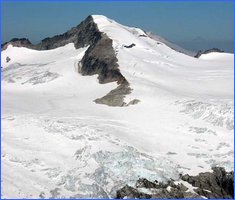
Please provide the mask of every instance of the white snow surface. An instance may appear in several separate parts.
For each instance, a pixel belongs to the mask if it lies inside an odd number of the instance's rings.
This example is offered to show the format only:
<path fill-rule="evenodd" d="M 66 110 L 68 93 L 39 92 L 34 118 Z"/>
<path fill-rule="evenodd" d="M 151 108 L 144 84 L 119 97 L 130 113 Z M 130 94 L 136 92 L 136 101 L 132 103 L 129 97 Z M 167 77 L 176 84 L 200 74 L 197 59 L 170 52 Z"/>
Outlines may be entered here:
<path fill-rule="evenodd" d="M 116 191 L 126 184 L 133 185 L 139 177 L 151 180 L 165 181 L 170 178 L 177 180 L 180 173 L 194 175 L 200 172 L 210 171 L 212 166 L 222 166 L 229 170 L 233 170 L 233 143 L 234 139 L 233 130 L 233 94 L 233 54 L 219 53 L 212 53 L 202 56 L 198 59 L 177 52 L 160 42 L 141 36 L 145 34 L 142 30 L 121 25 L 103 16 L 93 15 L 94 20 L 98 26 L 99 30 L 107 34 L 113 41 L 113 47 L 117 55 L 120 70 L 129 82 L 133 90 L 131 94 L 126 96 L 125 100 L 139 99 L 140 103 L 126 107 L 111 107 L 94 103 L 94 100 L 103 96 L 113 89 L 117 87 L 117 83 L 99 84 L 96 76 L 82 76 L 77 71 L 78 63 L 82 58 L 87 48 L 77 49 L 71 44 L 52 50 L 40 51 L 10 46 L 1 53 L 2 79 L 2 150 L 1 154 L 2 168 L 2 198 L 37 198 L 44 197 L 49 198 L 90 197 L 115 197 Z M 133 43 L 137 46 L 130 48 L 123 47 Z M 7 56 L 11 59 L 7 64 L 6 60 Z"/>

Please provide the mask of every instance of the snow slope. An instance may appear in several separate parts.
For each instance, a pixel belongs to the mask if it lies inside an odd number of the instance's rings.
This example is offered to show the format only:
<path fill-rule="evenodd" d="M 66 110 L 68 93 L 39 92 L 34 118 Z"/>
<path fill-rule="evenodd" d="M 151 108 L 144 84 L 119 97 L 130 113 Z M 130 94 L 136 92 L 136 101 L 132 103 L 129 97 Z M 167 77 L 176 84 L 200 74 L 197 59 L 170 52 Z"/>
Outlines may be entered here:
<path fill-rule="evenodd" d="M 196 174 L 203 171 L 209 171 L 212 165 L 224 166 L 227 170 L 233 170 L 233 128 L 233 54 L 215 53 L 203 55 L 198 59 L 177 52 L 160 42 L 141 36 L 145 34 L 142 30 L 121 25 L 103 16 L 93 15 L 100 31 L 105 32 L 113 41 L 113 47 L 116 51 L 120 70 L 129 83 L 133 90 L 131 94 L 126 96 L 126 100 L 139 99 L 140 103 L 126 107 L 111 107 L 94 103 L 94 100 L 103 96 L 116 87 L 117 83 L 99 84 L 96 76 L 81 76 L 77 71 L 77 65 L 88 47 L 80 49 L 75 49 L 73 44 L 47 51 L 39 51 L 10 46 L 1 53 L 2 81 L 2 197 L 6 198 L 73 197 L 114 197 L 116 190 L 126 184 L 134 184 L 139 177 L 162 181 L 172 178 L 177 180 L 180 173 Z M 137 46 L 130 48 L 123 47 L 133 43 Z M 6 60 L 7 55 L 11 60 L 7 64 Z"/>

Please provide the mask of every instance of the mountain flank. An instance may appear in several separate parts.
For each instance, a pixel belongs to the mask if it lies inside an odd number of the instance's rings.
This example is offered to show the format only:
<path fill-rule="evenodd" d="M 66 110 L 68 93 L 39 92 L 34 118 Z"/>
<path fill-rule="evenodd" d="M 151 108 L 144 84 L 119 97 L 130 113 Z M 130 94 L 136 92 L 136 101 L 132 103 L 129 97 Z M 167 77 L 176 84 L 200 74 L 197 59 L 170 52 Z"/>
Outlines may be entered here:
<path fill-rule="evenodd" d="M 39 44 L 33 45 L 28 39 L 24 38 L 21 39 L 15 38 L 8 42 L 2 45 L 2 50 L 6 49 L 8 45 L 19 47 L 24 47 L 37 50 L 49 50 L 57 48 L 66 45 L 70 43 L 74 43 L 75 48 L 77 49 L 89 46 L 85 53 L 84 57 L 82 59 L 78 64 L 78 72 L 84 76 L 89 75 L 89 76 L 93 75 L 98 74 L 99 83 L 103 84 L 111 82 L 117 82 L 117 88 L 112 91 L 105 96 L 94 101 L 100 104 L 105 104 L 109 106 L 122 106 L 131 105 L 132 103 L 128 104 L 124 102 L 124 96 L 132 92 L 129 84 L 125 77 L 121 73 L 119 69 L 118 60 L 115 54 L 112 44 L 112 40 L 104 33 L 100 32 L 98 28 L 91 15 L 83 21 L 77 26 L 72 28 L 68 31 L 60 35 L 57 35 L 53 37 L 43 39 Z"/>

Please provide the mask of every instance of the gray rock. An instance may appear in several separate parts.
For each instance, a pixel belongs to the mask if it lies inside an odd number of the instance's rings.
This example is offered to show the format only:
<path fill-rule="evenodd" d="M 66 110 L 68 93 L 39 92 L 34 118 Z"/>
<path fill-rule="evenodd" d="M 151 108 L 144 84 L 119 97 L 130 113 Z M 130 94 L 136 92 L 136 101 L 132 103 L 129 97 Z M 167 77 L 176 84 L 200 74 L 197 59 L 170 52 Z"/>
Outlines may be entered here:
<path fill-rule="evenodd" d="M 39 44 L 35 45 L 34 49 L 41 50 L 45 50 L 52 49 L 63 46 L 69 43 L 74 43 L 76 49 L 90 45 L 94 43 L 100 37 L 100 33 L 98 29 L 97 30 L 97 26 L 94 22 L 92 16 L 89 16 L 77 26 L 72 28 L 68 31 L 62 34 L 49 38 L 49 37 L 42 40 Z"/>
<path fill-rule="evenodd" d="M 117 61 L 118 61 L 114 50 L 112 46 L 112 40 L 105 34 L 99 31 L 97 25 L 93 20 L 92 16 L 89 16 L 77 26 L 62 34 L 52 37 L 43 39 L 40 43 L 34 45 L 27 39 L 14 39 L 7 43 L 3 44 L 2 50 L 6 49 L 9 44 L 11 44 L 14 46 L 20 46 L 38 50 L 47 50 L 52 49 L 63 46 L 69 43 L 73 43 L 76 49 L 83 47 L 90 46 L 86 51 L 84 56 L 79 64 L 78 69 L 79 73 L 85 76 L 90 75 L 98 74 L 98 79 L 101 84 L 112 82 L 116 82 L 119 86 L 113 90 L 105 96 L 99 99 L 95 100 L 96 103 L 106 104 L 110 106 L 123 106 L 127 104 L 123 102 L 125 95 L 130 93 L 131 89 L 130 90 L 129 84 L 126 79 L 121 73 Z M 133 101 L 132 104 L 136 104 L 136 101 Z"/>
<path fill-rule="evenodd" d="M 210 172 L 201 173 L 196 176 L 184 175 L 180 175 L 181 179 L 189 183 L 196 188 L 193 192 L 189 192 L 187 187 L 182 184 L 175 184 L 174 180 L 170 180 L 166 183 L 158 182 L 157 181 L 153 182 L 143 178 L 139 179 L 136 183 L 136 188 L 130 187 L 131 186 L 126 186 L 121 189 L 117 191 L 117 198 L 146 198 L 145 195 L 148 195 L 149 198 L 200 198 L 204 197 L 209 198 L 229 198 L 234 199 L 234 176 L 233 172 L 227 172 L 222 168 L 218 167 L 214 167 L 212 173 Z M 140 191 L 140 188 L 150 189 L 149 190 L 148 194 L 144 194 L 144 193 Z"/>
<path fill-rule="evenodd" d="M 152 197 L 151 195 L 140 192 L 136 189 L 127 185 L 125 186 L 121 189 L 117 191 L 117 197 L 118 199 L 129 198 L 139 198 L 148 199 Z"/>
<path fill-rule="evenodd" d="M 204 52 L 200 50 L 199 50 L 195 56 L 193 57 L 198 58 L 203 54 L 206 54 L 214 52 L 225 52 L 217 48 L 213 48 L 211 49 L 205 50 Z"/>
<path fill-rule="evenodd" d="M 18 39 L 20 38 L 15 38 L 6 43 L 2 44 L 2 50 L 6 49 L 7 45 L 12 44 L 13 46 L 22 47 L 26 47 L 31 49 L 42 50 L 47 50 L 52 49 L 63 46 L 70 43 L 74 43 L 76 49 L 87 46 L 92 44 L 101 37 L 101 34 L 98 29 L 96 24 L 94 22 L 92 16 L 88 16 L 87 18 L 78 25 L 77 26 L 72 28 L 68 31 L 62 34 L 51 37 L 46 38 L 42 40 L 42 41 L 35 45 L 32 44 L 28 39 L 24 38 Z"/>
<path fill-rule="evenodd" d="M 51 197 L 49 198 L 58 198 L 60 194 L 60 192 L 58 192 L 62 189 L 58 188 L 54 188 L 56 189 L 50 190 Z"/>
<path fill-rule="evenodd" d="M 234 192 L 233 187 L 234 189 L 234 183 L 233 172 L 226 172 L 224 168 L 219 167 L 215 167 L 211 169 L 213 169 L 213 173 L 209 172 L 201 173 L 200 174 L 196 176 L 192 176 L 186 175 L 182 176 L 182 180 L 183 180 L 188 182 L 195 187 L 199 187 L 194 191 L 196 192 L 200 195 L 204 196 L 208 198 L 233 198 L 234 196 Z"/>
<path fill-rule="evenodd" d="M 81 74 L 84 75 L 91 75 L 98 74 L 98 78 L 100 83 L 105 83 L 117 81 L 118 84 L 125 84 L 128 82 L 127 81 L 121 73 L 118 67 L 117 61 L 118 61 L 116 57 L 115 52 L 112 46 L 112 41 L 107 35 L 103 33 L 99 33 L 99 38 L 91 45 L 90 46 L 85 53 L 85 54 L 81 61 Z"/>
<path fill-rule="evenodd" d="M 45 197 L 45 193 L 43 192 L 42 191 L 39 195 L 40 198 L 44 199 Z"/>
<path fill-rule="evenodd" d="M 124 45 L 125 48 L 131 48 L 135 46 L 137 46 L 133 43 L 130 45 Z"/>
<path fill-rule="evenodd" d="M 135 99 L 131 100 L 127 105 L 127 106 L 132 105 L 138 104 L 140 101 L 141 100 Z"/>
<path fill-rule="evenodd" d="M 1 45 L 1 47 L 2 51 L 6 49 L 8 46 L 9 45 L 15 46 L 16 47 L 20 47 L 33 48 L 33 44 L 26 38 L 14 38 L 8 42 L 5 43 Z"/>
<path fill-rule="evenodd" d="M 109 92 L 108 94 L 101 98 L 96 99 L 95 102 L 99 104 L 104 104 L 110 106 L 118 106 L 120 107 L 128 105 L 124 102 L 124 96 L 131 93 L 131 87 L 130 89 L 129 84 L 124 84 L 124 83 L 120 85 L 115 89 Z"/>
<path fill-rule="evenodd" d="M 105 34 L 99 31 L 97 25 L 93 20 L 92 16 L 89 16 L 77 26 L 62 34 L 49 38 L 43 39 L 39 44 L 33 45 L 28 39 L 24 38 L 20 39 L 16 38 L 2 45 L 2 50 L 6 49 L 9 44 L 19 47 L 25 47 L 38 50 L 48 50 L 63 46 L 69 43 L 73 43 L 76 49 L 90 45 L 90 46 L 85 53 L 84 57 L 82 58 L 80 71 L 82 75 L 91 75 L 98 74 L 99 76 L 98 78 L 100 83 L 106 83 L 116 81 L 119 83 L 117 84 L 128 83 L 124 77 L 120 72 L 118 68 L 117 59 L 114 50 L 112 46 L 112 40 Z"/>
<path fill-rule="evenodd" d="M 11 59 L 10 59 L 7 55 L 6 60 L 7 63 L 10 62 Z"/>
<path fill-rule="evenodd" d="M 153 182 L 149 181 L 148 180 L 144 178 L 141 178 L 137 180 L 136 184 L 136 188 L 156 188 L 157 184 Z"/>

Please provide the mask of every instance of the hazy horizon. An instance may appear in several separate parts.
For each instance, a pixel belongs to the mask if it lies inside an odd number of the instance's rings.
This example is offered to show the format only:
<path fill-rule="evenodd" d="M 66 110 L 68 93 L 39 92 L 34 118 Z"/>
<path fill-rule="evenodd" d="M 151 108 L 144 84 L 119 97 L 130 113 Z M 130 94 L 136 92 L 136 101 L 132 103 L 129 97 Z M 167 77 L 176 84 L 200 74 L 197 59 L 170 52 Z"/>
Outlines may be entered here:
<path fill-rule="evenodd" d="M 36 43 L 45 38 L 64 33 L 71 28 L 77 25 L 90 14 L 99 14 L 104 15 L 124 25 L 137 27 L 146 31 L 150 31 L 185 49 L 192 51 L 204 50 L 216 47 L 227 52 L 233 52 L 234 46 L 234 36 L 233 2 L 2 2 L 2 43 L 6 42 L 14 38 L 28 38 L 32 43 Z"/>

